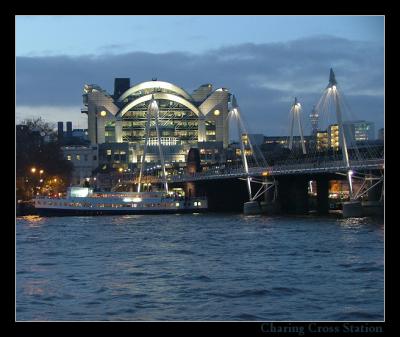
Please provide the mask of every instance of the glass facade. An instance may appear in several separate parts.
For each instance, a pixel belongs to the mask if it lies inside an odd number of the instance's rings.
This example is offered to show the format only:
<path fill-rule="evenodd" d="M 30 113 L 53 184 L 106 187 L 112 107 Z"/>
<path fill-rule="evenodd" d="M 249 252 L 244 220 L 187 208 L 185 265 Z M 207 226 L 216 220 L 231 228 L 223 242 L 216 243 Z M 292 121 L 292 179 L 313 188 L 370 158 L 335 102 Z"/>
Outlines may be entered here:
<path fill-rule="evenodd" d="M 187 107 L 173 101 L 165 100 L 157 100 L 159 111 L 159 129 L 161 139 L 173 139 L 173 141 L 167 141 L 165 145 L 186 145 L 190 146 L 196 144 L 198 139 L 198 116 Z M 144 144 L 148 105 L 151 101 L 148 101 L 137 105 L 125 113 L 122 117 L 122 138 L 123 142 L 133 142 L 139 144 Z M 152 140 L 157 137 L 154 116 L 152 116 L 150 123 L 150 131 L 149 136 Z"/>

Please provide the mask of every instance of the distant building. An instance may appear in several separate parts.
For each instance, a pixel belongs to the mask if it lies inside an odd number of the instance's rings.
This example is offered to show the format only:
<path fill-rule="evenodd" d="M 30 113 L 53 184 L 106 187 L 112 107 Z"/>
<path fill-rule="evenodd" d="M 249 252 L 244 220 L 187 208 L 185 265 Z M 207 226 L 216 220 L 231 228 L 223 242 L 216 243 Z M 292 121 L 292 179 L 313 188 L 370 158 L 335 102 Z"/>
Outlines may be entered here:
<path fill-rule="evenodd" d="M 72 123 L 71 121 L 67 121 L 66 124 L 66 137 L 70 138 L 71 136 L 72 138 Z"/>
<path fill-rule="evenodd" d="M 278 146 L 286 148 L 289 146 L 289 137 L 287 136 L 264 136 L 264 148 L 268 147 L 271 148 Z M 293 149 L 301 149 L 301 136 L 293 136 Z M 311 143 L 314 138 L 313 136 L 303 136 L 304 140 L 306 147 L 306 148 L 310 146 Z"/>
<path fill-rule="evenodd" d="M 330 138 L 328 134 L 328 131 L 317 131 L 316 136 L 316 147 L 317 151 L 322 151 L 328 149 L 329 147 L 330 142 L 329 141 Z"/>
<path fill-rule="evenodd" d="M 374 123 L 362 120 L 357 121 L 349 121 L 343 122 L 344 133 L 345 135 L 348 147 L 352 147 L 356 145 L 357 142 L 371 141 L 376 139 L 375 134 L 375 130 Z"/>
<path fill-rule="evenodd" d="M 262 134 L 247 134 L 248 138 L 253 146 L 259 146 L 264 143 L 264 135 Z"/>
<path fill-rule="evenodd" d="M 319 115 L 314 105 L 312 112 L 310 113 L 310 117 L 312 129 L 312 135 L 316 135 L 318 131 L 318 127 Z"/>
<path fill-rule="evenodd" d="M 226 157 L 222 142 L 202 142 L 199 149 L 200 159 L 201 162 L 211 164 L 220 162 L 224 162 Z"/>
<path fill-rule="evenodd" d="M 67 130 L 65 133 L 63 127 L 64 122 L 60 121 L 56 124 L 58 125 L 57 132 L 57 137 L 59 142 L 65 146 L 69 145 L 73 146 L 74 145 L 89 145 L 90 141 L 89 142 L 88 131 L 87 129 L 72 129 L 72 122 L 66 122 Z"/>
<path fill-rule="evenodd" d="M 328 146 L 333 149 L 336 150 L 338 150 L 341 144 L 339 132 L 339 125 L 337 124 L 331 124 L 333 125 L 329 125 L 327 132 L 328 136 Z"/>
<path fill-rule="evenodd" d="M 384 140 L 384 128 L 380 128 L 378 131 L 378 139 L 380 140 Z"/>
<path fill-rule="evenodd" d="M 64 125 L 63 127 L 64 123 L 61 121 L 60 121 L 56 124 L 58 125 L 57 132 L 58 141 L 62 141 L 64 137 Z"/>
<path fill-rule="evenodd" d="M 265 144 L 274 145 L 279 145 L 283 147 L 287 146 L 289 141 L 288 138 L 288 136 L 265 136 L 264 138 L 264 142 Z M 296 136 L 294 136 L 294 141 L 296 140 Z M 299 136 L 298 138 L 300 138 Z"/>
<path fill-rule="evenodd" d="M 114 85 L 114 99 L 118 99 L 122 94 L 130 88 L 130 78 L 115 78 Z"/>
<path fill-rule="evenodd" d="M 76 138 L 86 141 L 90 140 L 88 138 L 88 133 L 87 129 L 73 129 L 72 132 L 72 137 L 74 138 Z"/>
<path fill-rule="evenodd" d="M 64 146 L 60 148 L 63 152 L 64 158 L 65 158 L 73 163 L 72 181 L 71 179 L 73 185 L 77 185 L 81 184 L 92 176 L 92 172 L 98 165 L 98 150 L 97 146 Z"/>
<path fill-rule="evenodd" d="M 364 121 L 344 121 L 343 124 L 344 135 L 346 140 L 347 147 L 350 148 L 355 146 L 359 143 L 364 143 L 367 141 L 371 141 L 375 140 L 374 122 Z M 337 150 L 342 147 L 342 141 L 340 137 L 339 128 L 338 124 L 330 124 L 326 130 L 328 142 L 325 144 L 325 140 L 323 140 L 325 136 L 322 131 L 317 131 L 317 148 L 322 149 L 326 146 L 332 149 Z M 320 145 L 318 147 L 318 133 L 319 134 L 320 142 L 319 140 Z M 324 143 L 325 145 L 321 145 Z"/>
<path fill-rule="evenodd" d="M 114 142 L 112 143 L 104 143 L 98 145 L 99 149 L 99 165 L 100 169 L 107 167 L 117 169 L 122 168 L 125 170 L 132 167 L 128 164 L 132 163 L 132 151 L 130 151 L 128 143 L 118 143 Z"/>

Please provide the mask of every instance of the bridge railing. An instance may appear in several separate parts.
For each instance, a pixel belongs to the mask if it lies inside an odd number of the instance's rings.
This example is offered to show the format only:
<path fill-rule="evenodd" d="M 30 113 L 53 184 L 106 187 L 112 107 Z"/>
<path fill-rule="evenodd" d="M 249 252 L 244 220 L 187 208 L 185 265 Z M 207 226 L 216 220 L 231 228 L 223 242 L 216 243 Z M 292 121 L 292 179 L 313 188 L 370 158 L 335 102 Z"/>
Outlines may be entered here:
<path fill-rule="evenodd" d="M 296 173 L 318 172 L 331 171 L 340 171 L 347 170 L 345 163 L 341 160 L 336 161 L 329 161 L 321 163 L 307 163 L 287 165 L 278 165 L 266 167 L 249 167 L 249 175 L 264 175 L 262 174 L 267 171 L 267 175 L 285 174 Z M 169 181 L 179 181 L 207 179 L 214 179 L 220 177 L 234 177 L 247 176 L 242 168 L 237 168 L 233 169 L 222 169 L 208 170 L 204 172 L 194 173 L 189 175 L 187 174 L 177 177 L 175 176 L 169 177 Z M 376 168 L 383 165 L 383 158 L 378 159 L 372 159 L 361 161 L 354 160 L 350 162 L 350 168 L 356 169 L 359 168 Z"/>
<path fill-rule="evenodd" d="M 338 160 L 334 161 L 328 161 L 317 163 L 303 163 L 291 164 L 277 165 L 265 167 L 249 167 L 249 175 L 255 176 L 266 175 L 276 175 L 300 173 L 308 173 L 327 172 L 344 171 L 348 169 L 342 160 Z M 171 176 L 167 178 L 169 182 L 180 182 L 198 180 L 207 180 L 211 179 L 244 177 L 247 176 L 242 167 L 237 167 L 233 168 L 226 168 L 210 169 L 203 172 L 193 173 L 189 174 L 189 173 L 179 175 Z M 375 168 L 383 167 L 384 159 L 382 158 L 378 158 L 376 159 L 370 159 L 361 161 L 357 160 L 350 161 L 350 169 L 356 169 Z M 135 178 L 135 174 L 125 174 L 119 177 L 127 181 Z M 157 181 L 157 177 L 153 177 L 153 181 Z"/>

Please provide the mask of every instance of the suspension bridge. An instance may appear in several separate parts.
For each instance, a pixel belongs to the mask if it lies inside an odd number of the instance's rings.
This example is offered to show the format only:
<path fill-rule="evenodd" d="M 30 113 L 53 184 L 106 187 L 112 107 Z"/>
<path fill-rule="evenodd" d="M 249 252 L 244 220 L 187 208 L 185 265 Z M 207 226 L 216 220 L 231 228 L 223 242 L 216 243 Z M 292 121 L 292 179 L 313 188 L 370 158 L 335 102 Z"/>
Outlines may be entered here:
<path fill-rule="evenodd" d="M 290 119 L 288 141 L 288 148 L 289 152 L 283 160 L 271 162 L 266 158 L 258 146 L 253 145 L 248 137 L 244 139 L 243 135 L 249 135 L 235 96 L 232 97 L 230 110 L 228 116 L 229 121 L 236 125 L 239 138 L 241 165 L 234 167 L 222 164 L 211 168 L 203 172 L 189 171 L 168 175 L 166 171 L 162 153 L 161 141 L 158 142 L 161 161 L 161 174 L 157 176 L 146 175 L 145 168 L 146 144 L 139 173 L 125 173 L 117 176 L 119 185 L 136 183 L 139 192 L 144 180 L 155 184 L 161 183 L 168 192 L 168 184 L 188 184 L 236 179 L 244 180 L 247 189 L 248 199 L 244 204 L 244 213 L 249 214 L 256 214 L 262 212 L 262 206 L 259 201 L 262 196 L 274 191 L 271 203 L 276 202 L 278 194 L 285 195 L 290 199 L 290 193 L 284 193 L 282 184 L 278 184 L 285 176 L 293 177 L 304 184 L 305 179 L 337 176 L 347 180 L 349 188 L 349 200 L 343 204 L 343 215 L 348 216 L 359 216 L 363 215 L 361 201 L 363 196 L 379 187 L 381 191 L 379 201 L 383 201 L 384 163 L 383 149 L 369 145 L 360 146 L 350 138 L 346 130 L 346 123 L 343 117 L 354 117 L 352 112 L 338 85 L 332 68 L 329 77 L 329 82 L 312 113 L 312 121 L 315 126 L 315 116 L 331 123 L 330 143 L 328 147 L 316 137 L 314 143 L 306 145 L 301 118 L 301 105 L 296 96 L 290 110 Z M 150 118 L 154 115 L 157 134 L 159 134 L 157 126 L 158 114 L 157 102 L 153 99 L 149 106 L 147 117 L 147 129 L 145 145 L 147 142 Z M 301 142 L 295 146 L 294 141 L 294 131 L 297 127 Z M 300 187 L 293 182 L 286 188 L 295 190 Z M 358 190 L 354 189 L 354 180 L 360 181 Z M 352 116 L 344 116 L 344 110 Z M 327 194 L 325 182 L 325 189 L 323 193 Z M 259 185 L 257 189 L 253 187 Z"/>

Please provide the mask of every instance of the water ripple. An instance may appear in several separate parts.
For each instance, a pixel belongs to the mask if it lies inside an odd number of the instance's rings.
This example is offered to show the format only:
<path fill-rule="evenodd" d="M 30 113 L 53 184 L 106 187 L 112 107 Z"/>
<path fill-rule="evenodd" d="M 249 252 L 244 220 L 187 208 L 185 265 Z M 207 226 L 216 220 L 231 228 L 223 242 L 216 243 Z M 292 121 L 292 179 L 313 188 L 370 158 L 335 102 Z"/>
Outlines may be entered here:
<path fill-rule="evenodd" d="M 383 320 L 384 258 L 384 226 L 372 219 L 345 219 L 326 217 L 276 217 L 258 216 L 250 217 L 234 214 L 165 215 L 50 218 L 30 217 L 18 218 L 16 224 L 16 320 L 136 320 L 234 320 L 243 321 L 266 320 Z"/>

